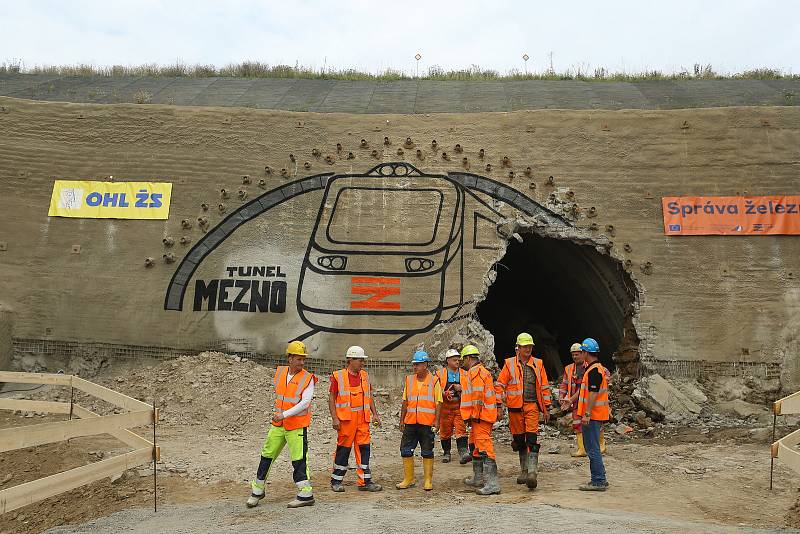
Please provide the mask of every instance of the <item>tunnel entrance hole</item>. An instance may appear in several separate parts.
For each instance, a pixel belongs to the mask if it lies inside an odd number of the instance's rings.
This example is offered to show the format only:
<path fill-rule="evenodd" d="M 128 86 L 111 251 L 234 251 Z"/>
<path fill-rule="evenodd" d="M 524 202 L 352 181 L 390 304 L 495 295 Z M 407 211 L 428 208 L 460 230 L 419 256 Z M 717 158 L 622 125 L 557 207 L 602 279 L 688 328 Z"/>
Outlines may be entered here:
<path fill-rule="evenodd" d="M 638 373 L 638 351 L 639 339 L 633 323 L 639 297 L 636 285 L 620 261 L 601 251 L 592 244 L 544 236 L 533 233 L 523 233 L 520 241 L 511 238 L 503 257 L 493 265 L 496 276 L 485 297 L 477 306 L 478 321 L 494 336 L 495 355 L 500 366 L 506 358 L 514 355 L 516 335 L 526 331 L 534 337 L 534 355 L 544 361 L 548 375 L 554 379 L 562 374 L 564 366 L 572 361 L 569 350 L 571 345 L 588 337 L 594 337 L 600 344 L 600 361 L 611 370 L 619 367 L 623 374 Z"/>

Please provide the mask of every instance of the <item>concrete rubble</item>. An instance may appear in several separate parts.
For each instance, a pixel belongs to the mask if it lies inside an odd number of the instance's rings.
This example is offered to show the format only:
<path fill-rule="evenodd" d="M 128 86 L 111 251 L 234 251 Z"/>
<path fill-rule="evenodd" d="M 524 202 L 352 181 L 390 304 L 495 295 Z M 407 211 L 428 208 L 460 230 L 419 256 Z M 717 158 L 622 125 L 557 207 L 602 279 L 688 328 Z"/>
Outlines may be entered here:
<path fill-rule="evenodd" d="M 640 406 L 647 412 L 662 417 L 669 421 L 677 422 L 697 415 L 702 411 L 702 407 L 685 393 L 658 374 L 654 374 L 648 377 L 642 378 L 639 384 L 633 391 L 633 397 Z"/>

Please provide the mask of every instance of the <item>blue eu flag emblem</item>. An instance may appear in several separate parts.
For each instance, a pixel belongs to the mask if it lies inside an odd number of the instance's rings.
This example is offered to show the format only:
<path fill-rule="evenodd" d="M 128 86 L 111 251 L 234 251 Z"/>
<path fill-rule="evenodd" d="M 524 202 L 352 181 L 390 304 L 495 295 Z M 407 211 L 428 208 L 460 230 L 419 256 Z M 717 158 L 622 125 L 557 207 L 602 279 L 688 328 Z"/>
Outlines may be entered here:
<path fill-rule="evenodd" d="M 680 231 L 681 229 L 681 225 L 679 224 L 670 224 L 669 226 L 669 230 L 672 231 Z"/>

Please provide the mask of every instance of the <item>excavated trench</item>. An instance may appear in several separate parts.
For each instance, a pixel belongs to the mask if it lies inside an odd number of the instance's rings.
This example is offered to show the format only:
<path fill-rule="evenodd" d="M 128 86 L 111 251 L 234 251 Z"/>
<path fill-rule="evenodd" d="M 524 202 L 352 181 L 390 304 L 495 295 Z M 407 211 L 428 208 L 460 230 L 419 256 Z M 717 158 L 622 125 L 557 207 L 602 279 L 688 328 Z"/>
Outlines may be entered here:
<path fill-rule="evenodd" d="M 529 233 L 518 234 L 521 240 L 511 239 L 503 256 L 495 265 L 496 277 L 485 298 L 476 308 L 480 323 L 494 336 L 494 351 L 500 365 L 506 357 L 513 355 L 516 335 L 524 331 L 531 333 L 536 344 L 535 355 L 543 359 L 549 376 L 560 376 L 564 365 L 571 362 L 569 350 L 572 343 L 591 337 L 595 338 L 601 346 L 600 361 L 611 369 L 620 366 L 623 373 L 637 373 L 639 339 L 632 323 L 639 294 L 636 285 L 619 260 L 601 252 L 592 244 Z"/>

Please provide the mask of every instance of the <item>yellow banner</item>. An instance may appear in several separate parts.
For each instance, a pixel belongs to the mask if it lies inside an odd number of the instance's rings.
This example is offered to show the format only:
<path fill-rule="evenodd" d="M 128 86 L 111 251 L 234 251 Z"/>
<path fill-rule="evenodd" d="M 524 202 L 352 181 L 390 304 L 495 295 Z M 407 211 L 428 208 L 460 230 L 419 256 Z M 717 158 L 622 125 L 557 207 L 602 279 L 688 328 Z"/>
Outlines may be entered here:
<path fill-rule="evenodd" d="M 168 219 L 172 183 L 71 181 L 55 180 L 48 216 L 87 218 L 148 219 Z"/>

